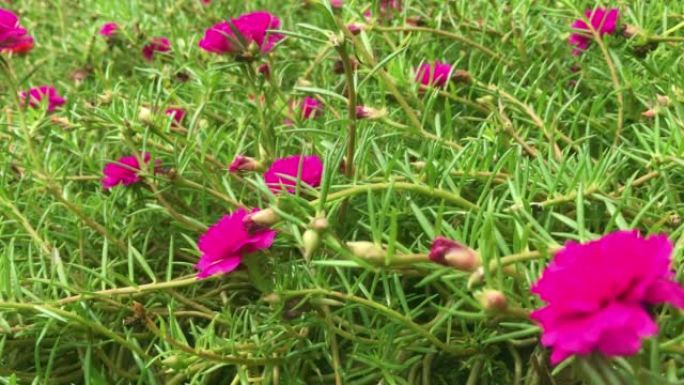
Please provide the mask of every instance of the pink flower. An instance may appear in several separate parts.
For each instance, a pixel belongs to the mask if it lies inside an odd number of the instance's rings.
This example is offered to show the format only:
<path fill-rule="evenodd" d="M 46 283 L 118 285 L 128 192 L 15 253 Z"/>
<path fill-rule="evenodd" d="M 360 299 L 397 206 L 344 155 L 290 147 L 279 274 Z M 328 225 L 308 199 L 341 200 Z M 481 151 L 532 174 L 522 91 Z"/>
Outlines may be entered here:
<path fill-rule="evenodd" d="M 302 102 L 300 107 L 301 111 L 301 117 L 304 119 L 314 119 L 319 116 L 323 108 L 321 103 L 317 99 L 306 96 Z"/>
<path fill-rule="evenodd" d="M 211 1 L 212 0 L 202 0 L 200 1 L 204 4 L 202 5 L 210 5 Z"/>
<path fill-rule="evenodd" d="M 316 156 L 311 156 L 295 155 L 285 158 L 277 159 L 264 174 L 264 179 L 266 184 L 272 192 L 276 193 L 281 192 L 284 187 L 290 193 L 294 193 L 297 180 L 299 179 L 304 183 L 312 187 L 319 187 L 323 171 L 323 164 L 320 158 Z"/>
<path fill-rule="evenodd" d="M 173 123 L 176 124 L 180 124 L 184 118 L 185 117 L 186 113 L 185 109 L 181 108 L 177 108 L 171 107 L 172 108 L 167 108 L 165 111 L 165 115 L 169 116 L 173 118 Z"/>
<path fill-rule="evenodd" d="M 142 51 L 144 58 L 148 61 L 152 61 L 155 53 L 158 52 L 167 52 L 171 50 L 170 42 L 167 38 L 163 37 L 153 37 L 150 42 L 150 43 L 144 46 Z"/>
<path fill-rule="evenodd" d="M 607 34 L 613 34 L 616 29 L 617 22 L 619 15 L 619 11 L 617 8 L 607 9 L 599 7 L 594 10 L 589 9 L 585 11 L 586 19 L 590 21 L 592 28 L 597 31 L 600 36 Z M 572 24 L 572 29 L 579 32 L 572 33 L 569 39 L 570 45 L 575 46 L 572 53 L 576 56 L 580 54 L 587 49 L 592 39 L 591 29 L 583 19 L 577 19 Z"/>
<path fill-rule="evenodd" d="M 416 81 L 425 86 L 443 87 L 448 83 L 452 70 L 452 66 L 453 65 L 439 61 L 435 61 L 434 65 L 427 63 L 422 64 L 416 71 Z"/>
<path fill-rule="evenodd" d="M 11 11 L 0 7 L 0 51 L 23 52 L 30 50 L 33 46 L 33 39 L 21 25 L 20 25 L 18 17 Z"/>
<path fill-rule="evenodd" d="M 253 158 L 241 155 L 237 155 L 229 166 L 229 172 L 236 173 L 240 171 L 254 171 L 258 170 L 261 166 L 260 162 Z"/>
<path fill-rule="evenodd" d="M 29 91 L 24 91 L 20 93 L 20 97 L 22 105 L 26 105 L 28 96 L 28 105 L 33 108 L 39 108 L 42 103 L 47 103 L 47 112 L 53 112 L 56 108 L 65 104 L 66 100 L 58 94 L 55 88 L 51 86 L 43 85 L 43 86 L 31 88 Z"/>
<path fill-rule="evenodd" d="M 108 190 L 120 184 L 127 186 L 139 182 L 140 178 L 138 172 L 141 168 L 137 156 L 123 156 L 116 162 L 107 163 L 104 168 L 103 171 L 104 176 L 102 180 L 102 185 L 104 189 Z M 150 160 L 150 154 L 145 152 L 143 155 L 143 161 L 147 164 Z"/>
<path fill-rule="evenodd" d="M 385 14 L 389 12 L 396 11 L 401 11 L 402 7 L 401 0 L 380 0 L 380 9 L 381 13 Z"/>
<path fill-rule="evenodd" d="M 555 256 L 531 290 L 548 304 L 532 313 L 531 318 L 539 322 L 543 328 L 542 344 L 552 348 L 551 362 L 555 364 L 572 355 L 588 355 L 596 351 L 608 356 L 618 356 L 633 355 L 639 351 L 642 339 L 656 334 L 659 328 L 649 314 L 647 306 L 663 303 L 669 303 L 684 309 L 684 290 L 674 280 L 671 264 L 672 244 L 664 234 L 643 238 L 638 231 L 616 231 L 594 241 L 582 244 L 570 241 Z"/>
<path fill-rule="evenodd" d="M 206 30 L 204 37 L 199 43 L 200 48 L 209 52 L 221 54 L 239 54 L 246 50 L 250 44 L 255 44 L 259 49 L 261 53 L 269 53 L 277 43 L 285 37 L 281 34 L 269 32 L 268 30 L 280 29 L 281 21 L 275 16 L 267 12 L 261 12 L 255 12 L 242 15 L 235 19 L 221 22 Z M 239 31 L 239 36 L 235 36 L 235 30 Z"/>
<path fill-rule="evenodd" d="M 244 220 L 250 213 L 244 209 L 239 209 L 233 213 L 225 216 L 205 232 L 198 241 L 198 247 L 202 253 L 199 261 L 195 267 L 198 271 L 197 278 L 202 279 L 213 275 L 228 273 L 236 269 L 245 255 L 270 248 L 276 235 L 276 231 L 266 228 L 250 229 L 253 231 L 248 231 L 244 224 Z M 255 208 L 252 213 L 260 211 Z"/>
<path fill-rule="evenodd" d="M 330 0 L 330 4 L 332 8 L 336 8 L 338 9 L 343 7 L 343 0 Z"/>
<path fill-rule="evenodd" d="M 100 35 L 106 37 L 110 37 L 114 35 L 118 31 L 119 27 L 117 23 L 113 22 L 109 22 L 104 24 L 101 28 L 99 32 Z"/>

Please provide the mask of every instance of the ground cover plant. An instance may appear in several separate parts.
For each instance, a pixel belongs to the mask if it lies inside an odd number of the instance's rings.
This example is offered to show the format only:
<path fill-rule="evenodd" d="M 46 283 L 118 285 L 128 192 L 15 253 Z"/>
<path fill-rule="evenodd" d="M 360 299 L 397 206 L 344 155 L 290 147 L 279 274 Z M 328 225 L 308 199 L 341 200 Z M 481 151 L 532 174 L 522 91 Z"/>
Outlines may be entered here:
<path fill-rule="evenodd" d="M 684 129 L 682 50 L 684 39 L 684 3 L 647 1 L 297 0 L 12 1 L 0 5 L 0 384 L 516 384 L 684 384 L 684 291 L 681 287 Z"/>

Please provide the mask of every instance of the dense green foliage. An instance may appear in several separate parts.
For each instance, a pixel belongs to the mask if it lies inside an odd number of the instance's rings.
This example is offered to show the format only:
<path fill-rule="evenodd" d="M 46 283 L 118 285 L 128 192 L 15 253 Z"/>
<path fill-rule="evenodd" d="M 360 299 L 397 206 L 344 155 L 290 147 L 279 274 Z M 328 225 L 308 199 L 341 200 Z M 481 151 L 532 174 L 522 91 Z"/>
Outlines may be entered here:
<path fill-rule="evenodd" d="M 407 0 L 401 13 L 370 23 L 358 37 L 341 34 L 339 25 L 363 21 L 363 10 L 379 6 L 371 0 L 349 0 L 342 11 L 298 0 L 215 0 L 207 7 L 198 0 L 22 0 L 9 4 L 36 39 L 36 48 L 24 56 L 4 55 L 0 91 L 0 342 L 0 383 L 171 384 L 580 384 L 607 367 L 571 361 L 555 369 L 538 341 L 539 329 L 525 315 L 542 304 L 529 291 L 555 248 L 569 239 L 587 240 L 616 229 L 636 228 L 645 233 L 666 232 L 677 246 L 675 260 L 681 261 L 684 146 L 684 72 L 682 66 L 684 3 L 640 0 L 603 5 L 621 7 L 620 26 L 630 25 L 635 36 L 612 35 L 575 57 L 567 43 L 570 23 L 595 2 L 581 1 Z M 249 256 L 239 271 L 201 281 L 194 280 L 198 236 L 239 203 L 251 207 L 278 207 L 277 241 L 269 251 Z M 251 62 L 205 53 L 196 46 L 205 29 L 222 19 L 263 8 L 281 17 L 287 39 L 267 57 Z M 616 360 L 609 368 L 636 384 L 681 383 L 684 374 L 683 318 L 673 309 L 658 310 L 660 333 L 634 358 Z M 226 167 L 237 153 L 267 161 L 297 153 L 318 154 L 325 162 L 325 174 L 319 191 L 274 197 L 257 173 L 229 174 Z M 486 268 L 479 280 L 466 273 L 432 263 L 400 264 L 401 258 L 426 253 L 437 234 L 458 240 L 479 252 Z M 104 163 L 140 151 L 150 152 L 163 170 L 155 175 L 148 169 L 143 183 L 104 191 L 100 184 Z M 414 80 L 414 67 L 440 59 L 470 73 L 470 82 L 451 82 L 446 89 L 420 90 Z M 19 108 L 14 93 L 41 84 L 53 84 L 68 102 L 54 113 Z M 326 106 L 320 118 L 284 124 L 293 100 L 316 95 Z M 321 246 L 307 259 L 302 254 L 302 236 L 313 217 L 327 216 L 330 228 L 321 234 Z M 386 261 L 365 261 L 344 246 L 347 241 L 371 241 L 388 247 Z M 510 309 L 501 313 L 483 311 L 476 294 L 485 287 L 505 292 Z M 358 102 L 384 112 L 381 118 L 354 121 L 347 112 L 350 79 Z M 168 36 L 173 50 L 147 63 L 139 50 L 151 36 Z M 118 21 L 125 36 L 111 47 L 96 33 L 106 21 Z M 358 69 L 349 77 L 334 71 L 342 54 L 359 61 Z M 175 127 L 162 112 L 171 105 L 189 111 L 181 127 Z M 352 129 L 357 132 L 352 161 L 345 161 Z M 253 70 L 263 62 L 270 62 L 270 81 Z M 154 117 L 139 119 L 141 107 L 151 110 Z M 418 17 L 426 25 L 417 28 L 406 22 Z M 606 384 L 623 383 L 607 375 Z M 515 271 L 500 268 L 507 260 Z"/>

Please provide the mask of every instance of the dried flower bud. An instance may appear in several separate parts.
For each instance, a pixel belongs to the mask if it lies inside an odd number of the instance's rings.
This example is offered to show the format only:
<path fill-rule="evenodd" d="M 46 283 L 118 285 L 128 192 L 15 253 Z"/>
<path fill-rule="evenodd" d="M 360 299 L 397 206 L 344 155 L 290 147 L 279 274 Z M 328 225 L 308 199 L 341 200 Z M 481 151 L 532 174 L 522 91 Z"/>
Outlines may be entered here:
<path fill-rule="evenodd" d="M 634 25 L 626 24 L 622 32 L 622 35 L 626 38 L 630 38 L 637 35 L 641 34 L 641 30 L 638 26 Z"/>
<path fill-rule="evenodd" d="M 346 244 L 355 256 L 366 259 L 376 259 L 385 258 L 386 252 L 382 247 L 372 242 L 364 241 L 357 241 L 355 242 L 347 242 Z"/>
<path fill-rule="evenodd" d="M 484 290 L 476 295 L 476 296 L 482 307 L 485 311 L 490 312 L 498 313 L 507 311 L 508 306 L 508 302 L 506 296 L 500 291 L 492 289 L 484 289 Z"/>
<path fill-rule="evenodd" d="M 455 69 L 452 73 L 451 78 L 455 81 L 461 83 L 470 83 L 472 79 L 470 73 L 467 71 L 459 69 Z"/>
<path fill-rule="evenodd" d="M 318 232 L 312 229 L 308 229 L 302 234 L 303 250 L 304 258 L 308 261 L 313 253 L 319 248 L 320 244 L 320 236 Z"/>
<path fill-rule="evenodd" d="M 139 111 L 138 118 L 140 121 L 146 124 L 153 124 L 154 122 L 154 116 L 152 112 L 149 108 L 143 107 L 141 107 Z"/>
<path fill-rule="evenodd" d="M 72 128 L 72 125 L 70 121 L 65 117 L 63 117 L 55 115 L 51 115 L 50 117 L 50 121 L 55 124 L 58 125 L 64 129 L 68 129 Z"/>

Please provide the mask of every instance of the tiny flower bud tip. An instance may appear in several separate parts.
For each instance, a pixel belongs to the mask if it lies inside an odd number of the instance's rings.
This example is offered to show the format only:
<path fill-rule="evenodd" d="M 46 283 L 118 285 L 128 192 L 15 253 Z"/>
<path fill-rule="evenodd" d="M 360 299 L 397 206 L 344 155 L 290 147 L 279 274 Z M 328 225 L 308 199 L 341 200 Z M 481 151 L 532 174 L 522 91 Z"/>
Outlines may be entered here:
<path fill-rule="evenodd" d="M 328 229 L 329 225 L 327 218 L 323 216 L 319 216 L 319 217 L 314 218 L 310 224 L 310 228 L 318 232 L 322 232 Z"/>
<path fill-rule="evenodd" d="M 145 107 L 141 107 L 139 111 L 138 118 L 141 122 L 148 124 L 152 124 L 154 120 L 153 115 L 151 110 Z"/>
<path fill-rule="evenodd" d="M 503 312 L 507 310 L 508 304 L 506 296 L 500 291 L 492 289 L 486 289 L 477 295 L 477 298 L 484 310 L 488 312 Z"/>

